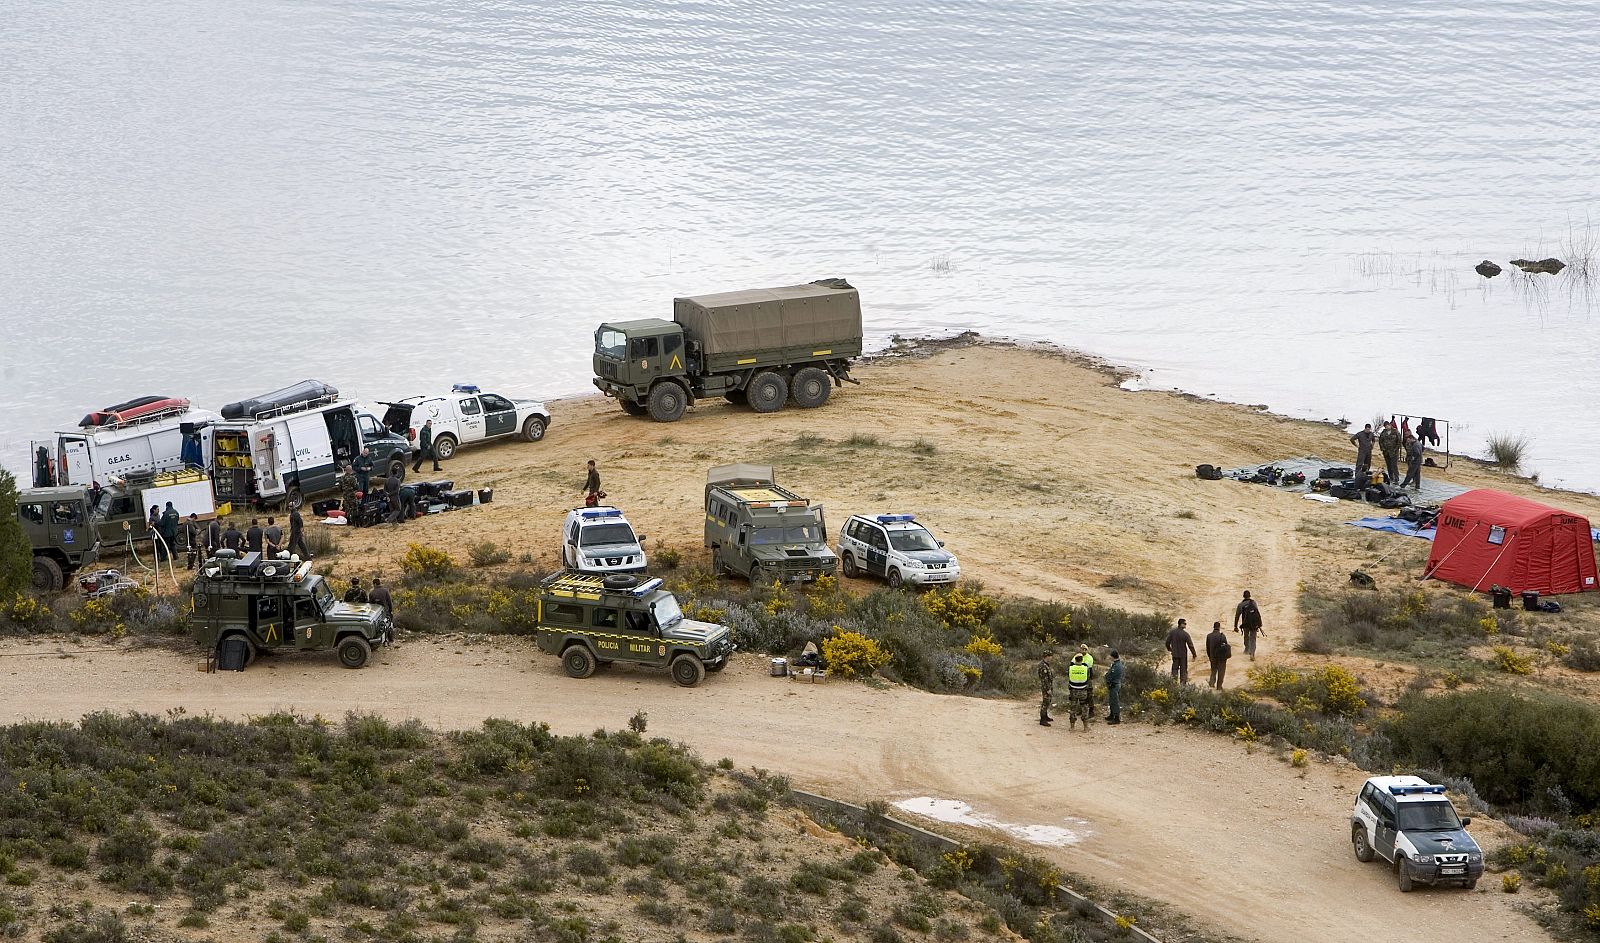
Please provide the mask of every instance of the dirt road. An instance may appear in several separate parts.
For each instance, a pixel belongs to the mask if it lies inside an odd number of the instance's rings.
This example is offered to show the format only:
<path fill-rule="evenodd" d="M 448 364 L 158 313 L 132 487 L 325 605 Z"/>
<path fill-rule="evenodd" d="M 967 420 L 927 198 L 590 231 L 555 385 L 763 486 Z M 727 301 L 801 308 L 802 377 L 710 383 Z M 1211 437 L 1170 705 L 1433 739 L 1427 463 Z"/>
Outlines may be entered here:
<path fill-rule="evenodd" d="M 418 640 L 381 654 L 378 664 L 359 672 L 340 669 L 330 655 L 270 657 L 243 674 L 197 672 L 198 657 L 156 649 L 109 648 L 97 643 L 60 649 L 61 641 L 0 643 L 0 710 L 11 719 L 75 719 L 89 710 L 185 711 L 237 718 L 281 709 L 337 719 L 351 709 L 419 719 L 438 728 L 468 728 L 491 716 L 546 722 L 562 734 L 621 728 L 636 709 L 649 712 L 649 734 L 686 742 L 711 761 L 722 757 L 788 774 L 796 783 L 855 800 L 925 796 L 959 799 L 1006 823 L 1059 824 L 1065 816 L 1088 821 L 1089 834 L 1078 846 L 1033 849 L 1103 884 L 1166 902 L 1200 924 L 1260 941 L 1314 939 L 1360 943 L 1401 934 L 1411 943 L 1549 939 L 1487 880 L 1478 893 L 1433 889 L 1402 896 L 1379 865 L 1359 865 L 1351 855 L 1345 818 L 1363 773 L 1318 763 L 1302 778 L 1283 761 L 1206 734 L 1134 724 L 1079 734 L 1034 724 L 1034 705 L 838 683 L 815 687 L 768 678 L 759 659 L 748 656 L 695 690 L 679 689 L 659 673 L 614 669 L 584 682 L 565 678 L 556 661 L 518 639 L 483 641 Z"/>

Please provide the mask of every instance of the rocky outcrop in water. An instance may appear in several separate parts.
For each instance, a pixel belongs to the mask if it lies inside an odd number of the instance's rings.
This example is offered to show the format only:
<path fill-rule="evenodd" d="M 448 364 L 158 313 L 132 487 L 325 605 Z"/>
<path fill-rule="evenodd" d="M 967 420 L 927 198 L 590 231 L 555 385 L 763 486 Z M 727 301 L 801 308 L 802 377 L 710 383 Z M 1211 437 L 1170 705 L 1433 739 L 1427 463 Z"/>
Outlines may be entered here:
<path fill-rule="evenodd" d="M 1560 259 L 1548 258 L 1542 260 L 1534 261 L 1519 259 L 1511 260 L 1511 265 L 1517 265 L 1522 272 L 1533 274 L 1540 273 L 1556 275 L 1567 266 Z"/>
<path fill-rule="evenodd" d="M 1484 260 L 1475 266 L 1475 271 L 1482 276 L 1486 278 L 1492 278 L 1498 275 L 1502 272 L 1502 268 L 1496 264 L 1489 260 Z"/>

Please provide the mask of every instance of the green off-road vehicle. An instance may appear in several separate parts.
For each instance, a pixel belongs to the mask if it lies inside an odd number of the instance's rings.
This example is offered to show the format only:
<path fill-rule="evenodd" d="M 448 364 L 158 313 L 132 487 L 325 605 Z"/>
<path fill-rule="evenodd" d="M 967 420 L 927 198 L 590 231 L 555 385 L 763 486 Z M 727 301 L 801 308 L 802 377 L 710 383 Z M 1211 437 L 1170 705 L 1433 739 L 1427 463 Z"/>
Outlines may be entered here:
<path fill-rule="evenodd" d="M 192 635 L 198 644 L 217 653 L 219 667 L 243 669 L 262 651 L 315 651 L 336 648 L 341 665 L 358 669 L 368 662 L 373 646 L 391 643 L 394 624 L 382 605 L 350 604 L 338 601 L 322 576 L 311 573 L 311 563 L 286 559 L 268 560 L 254 552 L 236 556 L 234 551 L 222 550 L 202 568 L 193 583 Z M 226 663 L 236 657 L 238 665 Z"/>
<path fill-rule="evenodd" d="M 568 570 L 551 575 L 542 583 L 537 619 L 536 643 L 543 652 L 560 655 L 565 672 L 573 678 L 588 678 L 600 667 L 619 661 L 667 669 L 676 683 L 686 687 L 696 686 L 708 672 L 719 672 L 726 666 L 734 648 L 729 630 L 725 626 L 685 619 L 673 594 L 663 588 L 660 578 L 641 582 L 634 576 L 581 573 Z"/>
<path fill-rule="evenodd" d="M 32 550 L 32 588 L 39 593 L 63 590 L 66 580 L 79 570 L 96 562 L 101 548 L 87 492 L 83 487 L 64 486 L 27 489 L 18 492 L 18 516 Z"/>

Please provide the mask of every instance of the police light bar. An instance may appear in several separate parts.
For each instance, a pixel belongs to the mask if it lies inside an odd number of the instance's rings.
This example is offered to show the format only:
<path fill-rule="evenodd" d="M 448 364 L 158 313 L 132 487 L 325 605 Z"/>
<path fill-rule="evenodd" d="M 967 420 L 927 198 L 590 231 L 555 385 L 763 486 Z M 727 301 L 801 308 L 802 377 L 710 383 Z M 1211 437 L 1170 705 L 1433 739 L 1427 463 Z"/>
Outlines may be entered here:
<path fill-rule="evenodd" d="M 911 514 L 884 514 L 875 516 L 877 521 L 884 524 L 907 522 L 913 522 L 916 518 Z"/>
<path fill-rule="evenodd" d="M 456 384 L 452 386 L 452 392 L 457 393 L 466 393 L 475 394 L 481 392 L 480 386 L 473 384 Z"/>
<path fill-rule="evenodd" d="M 1389 785 L 1388 790 L 1395 796 L 1402 796 L 1418 794 L 1437 794 L 1442 795 L 1447 791 L 1444 785 Z"/>
<path fill-rule="evenodd" d="M 638 597 L 645 595 L 659 588 L 664 581 L 660 578 L 652 578 L 631 591 L 631 595 Z"/>
<path fill-rule="evenodd" d="M 579 511 L 580 517 L 588 520 L 592 520 L 611 517 L 621 517 L 621 511 L 614 509 L 591 509 Z"/>

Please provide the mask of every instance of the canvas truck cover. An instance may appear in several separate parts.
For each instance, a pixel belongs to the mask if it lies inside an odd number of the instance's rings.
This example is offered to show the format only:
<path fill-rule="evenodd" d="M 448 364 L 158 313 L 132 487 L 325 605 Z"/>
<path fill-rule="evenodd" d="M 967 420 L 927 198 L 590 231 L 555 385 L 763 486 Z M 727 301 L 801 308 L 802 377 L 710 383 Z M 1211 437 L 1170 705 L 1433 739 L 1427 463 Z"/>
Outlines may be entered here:
<path fill-rule="evenodd" d="M 710 356 L 783 348 L 836 349 L 839 356 L 859 355 L 863 329 L 858 291 L 839 278 L 825 281 L 778 288 L 745 290 L 678 298 L 674 302 L 674 319 L 702 342 L 705 353 Z"/>

